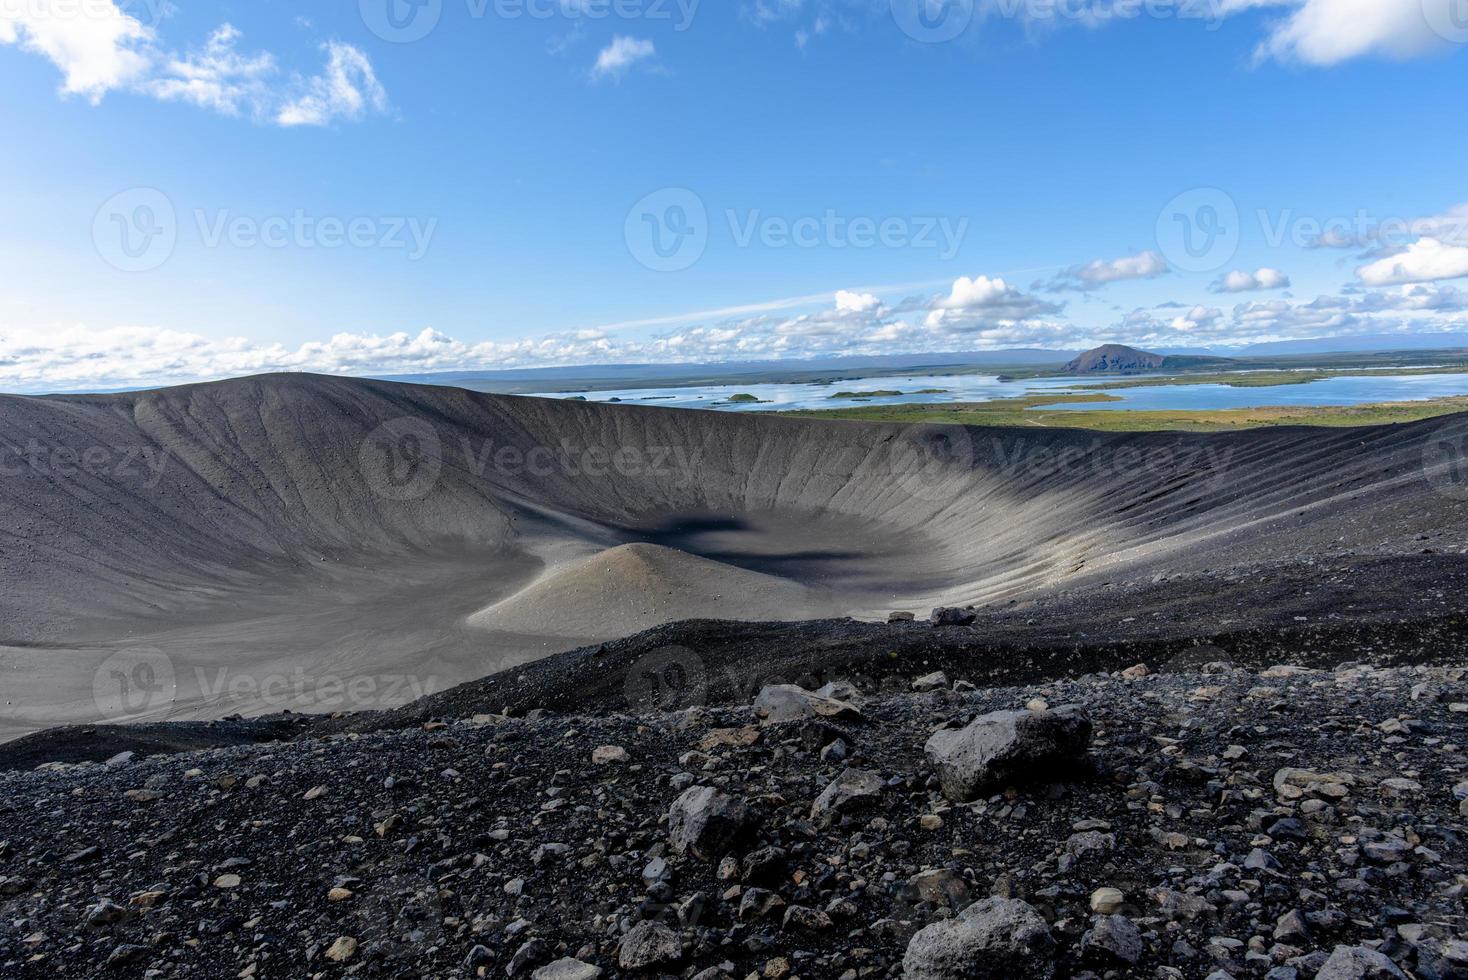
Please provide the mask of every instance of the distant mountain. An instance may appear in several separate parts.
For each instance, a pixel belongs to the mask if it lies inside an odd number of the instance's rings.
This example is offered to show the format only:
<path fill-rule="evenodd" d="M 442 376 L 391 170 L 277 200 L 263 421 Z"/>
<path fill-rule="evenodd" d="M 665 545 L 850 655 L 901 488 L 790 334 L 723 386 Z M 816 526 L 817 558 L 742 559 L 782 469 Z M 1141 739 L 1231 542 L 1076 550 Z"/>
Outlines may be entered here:
<path fill-rule="evenodd" d="M 1124 345 L 1107 344 L 1084 353 L 1067 363 L 1064 370 L 1068 373 L 1112 373 L 1145 371 L 1161 369 L 1167 359 L 1163 355 L 1144 351 Z"/>

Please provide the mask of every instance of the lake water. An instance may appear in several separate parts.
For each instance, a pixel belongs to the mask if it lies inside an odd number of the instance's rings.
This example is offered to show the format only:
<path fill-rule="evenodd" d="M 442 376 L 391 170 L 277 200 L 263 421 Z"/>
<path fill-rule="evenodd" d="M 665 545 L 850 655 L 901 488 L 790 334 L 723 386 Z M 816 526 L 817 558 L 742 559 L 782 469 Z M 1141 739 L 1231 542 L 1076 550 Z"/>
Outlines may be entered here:
<path fill-rule="evenodd" d="M 799 409 L 828 409 L 859 405 L 937 404 L 984 401 L 1069 390 L 1084 381 L 1070 377 L 1001 382 L 993 375 L 919 375 L 842 381 L 830 384 L 744 384 L 630 389 L 589 392 L 545 392 L 535 397 L 562 398 L 578 397 L 590 401 L 729 411 L 779 411 Z M 1201 410 L 1286 405 L 1347 405 L 1386 401 L 1422 400 L 1453 395 L 1468 395 L 1468 373 L 1452 374 L 1334 377 L 1306 384 L 1248 388 L 1237 388 L 1219 384 L 1171 385 L 1107 391 L 1122 401 L 1054 406 L 1074 410 Z M 904 394 L 860 399 L 834 399 L 837 392 L 872 392 L 882 390 L 899 391 Z M 759 403 L 732 403 L 728 400 L 739 394 L 753 395 Z"/>
<path fill-rule="evenodd" d="M 584 392 L 548 392 L 536 396 L 555 398 L 582 397 L 591 402 L 617 401 L 658 406 L 743 411 L 777 411 L 801 409 L 828 409 L 861 404 L 933 404 L 957 402 L 981 402 L 1074 386 L 1076 379 L 1064 378 L 1001 382 L 993 375 L 923 375 L 840 381 L 832 384 L 789 384 L 785 383 L 716 385 L 670 388 L 650 388 Z M 883 390 L 902 391 L 903 395 L 854 400 L 832 398 L 838 392 L 869 392 Z M 760 403 L 729 403 L 729 399 L 740 394 L 754 395 Z M 944 389 L 940 392 L 920 394 L 923 389 Z"/>
<path fill-rule="evenodd" d="M 1173 385 L 1112 390 L 1106 393 L 1121 398 L 1120 402 L 1054 406 L 1061 409 L 1114 410 L 1198 410 L 1284 406 L 1337 406 L 1379 402 L 1423 400 L 1456 395 L 1468 395 L 1468 373 L 1450 374 L 1350 377 L 1338 376 L 1304 384 L 1251 388 L 1239 388 L 1222 385 Z"/>

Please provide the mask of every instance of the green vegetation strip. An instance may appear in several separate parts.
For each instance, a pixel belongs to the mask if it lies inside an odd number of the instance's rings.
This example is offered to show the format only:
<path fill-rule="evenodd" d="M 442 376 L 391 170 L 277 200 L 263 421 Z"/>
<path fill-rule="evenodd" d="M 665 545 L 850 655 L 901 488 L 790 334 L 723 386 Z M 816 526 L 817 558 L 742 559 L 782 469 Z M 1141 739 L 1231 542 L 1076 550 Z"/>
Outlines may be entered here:
<path fill-rule="evenodd" d="M 891 422 L 1077 428 L 1105 431 L 1224 431 L 1282 425 L 1343 426 L 1394 424 L 1468 411 L 1468 395 L 1422 401 L 1377 403 L 1352 406 L 1280 406 L 1211 410 L 1051 410 L 1042 406 L 1121 401 L 1115 396 L 1094 392 L 1081 394 L 1028 396 L 981 403 L 958 403 L 939 405 L 864 406 L 830 410 L 806 410 L 781 413 L 817 418 Z"/>

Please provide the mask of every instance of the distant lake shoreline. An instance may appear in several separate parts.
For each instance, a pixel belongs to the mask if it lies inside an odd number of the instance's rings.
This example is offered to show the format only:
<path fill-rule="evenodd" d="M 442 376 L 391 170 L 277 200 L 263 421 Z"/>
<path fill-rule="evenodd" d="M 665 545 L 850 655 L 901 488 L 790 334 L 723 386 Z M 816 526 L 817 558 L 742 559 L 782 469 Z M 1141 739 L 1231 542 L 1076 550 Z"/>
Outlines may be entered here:
<path fill-rule="evenodd" d="M 1156 384 L 1134 387 L 1114 386 L 1118 383 L 1176 376 L 1162 373 L 1088 378 L 1069 376 L 1001 381 L 998 375 L 928 375 L 886 376 L 829 382 L 726 384 L 594 391 L 534 393 L 536 397 L 740 412 L 805 411 L 863 406 L 936 405 L 985 402 L 1050 394 L 1063 395 L 1103 388 L 1112 401 L 1047 406 L 1059 410 L 1196 410 L 1200 411 L 1277 406 L 1346 406 L 1387 402 L 1423 401 L 1468 394 L 1468 371 L 1422 374 L 1339 375 L 1293 384 L 1238 387 L 1217 383 Z"/>

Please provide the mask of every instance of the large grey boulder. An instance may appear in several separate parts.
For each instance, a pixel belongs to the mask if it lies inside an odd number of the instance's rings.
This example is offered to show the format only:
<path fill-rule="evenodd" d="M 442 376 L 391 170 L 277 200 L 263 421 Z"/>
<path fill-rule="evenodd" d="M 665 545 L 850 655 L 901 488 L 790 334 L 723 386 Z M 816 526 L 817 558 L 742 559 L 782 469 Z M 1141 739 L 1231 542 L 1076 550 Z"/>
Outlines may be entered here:
<path fill-rule="evenodd" d="M 907 980 L 1049 980 L 1054 974 L 1055 945 L 1048 925 L 1033 907 L 1023 901 L 993 897 L 970 906 L 953 919 L 940 921 L 921 930 L 910 941 L 903 962 L 903 977 Z"/>
<path fill-rule="evenodd" d="M 852 721 L 862 720 L 862 712 L 849 702 L 810 691 L 795 685 L 768 685 L 761 690 L 754 703 L 755 711 L 763 723 L 772 724 L 815 719 L 836 719 Z"/>
<path fill-rule="evenodd" d="M 824 827 L 844 814 L 857 812 L 874 805 L 880 800 L 885 784 L 879 774 L 867 770 L 847 768 L 827 786 L 812 804 L 811 818 Z"/>
<path fill-rule="evenodd" d="M 1139 928 L 1128 918 L 1115 914 L 1098 917 L 1092 928 L 1082 936 L 1080 946 L 1083 960 L 1105 968 L 1134 966 L 1144 952 L 1144 944 Z"/>
<path fill-rule="evenodd" d="M 989 790 L 1023 782 L 1043 781 L 1076 766 L 1084 757 L 1091 738 L 1092 724 L 1083 710 L 1075 705 L 1043 711 L 999 711 L 981 716 L 962 729 L 938 731 L 925 744 L 925 754 L 937 773 L 945 796 L 956 802 L 967 802 Z"/>
<path fill-rule="evenodd" d="M 532 975 L 532 980 L 600 980 L 603 974 L 602 968 L 568 957 L 559 959 L 537 969 Z"/>
<path fill-rule="evenodd" d="M 619 947 L 618 964 L 624 970 L 650 970 L 674 967 L 683 960 L 683 949 L 681 940 L 677 933 L 665 926 L 651 921 L 642 921 L 624 935 Z"/>
<path fill-rule="evenodd" d="M 1384 954 L 1366 947 L 1338 945 L 1316 975 L 1316 980 L 1405 980 L 1405 974 Z"/>
<path fill-rule="evenodd" d="M 709 786 L 693 786 L 683 792 L 669 810 L 669 839 L 674 851 L 708 861 L 717 859 L 736 847 L 750 828 L 750 816 L 744 802 Z"/>
<path fill-rule="evenodd" d="M 976 621 L 977 613 L 972 607 L 963 608 L 937 607 L 930 612 L 930 623 L 934 626 L 947 626 L 970 625 Z"/>

